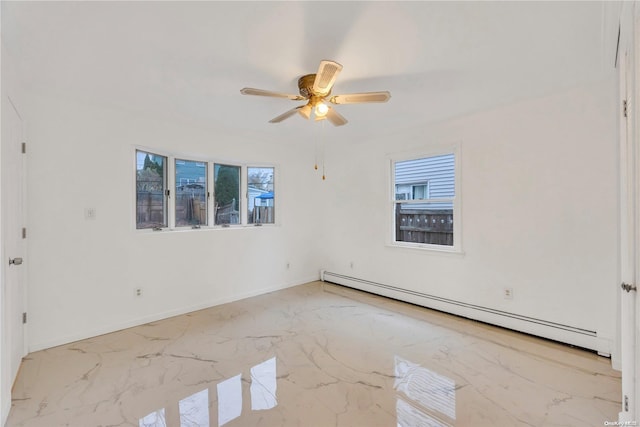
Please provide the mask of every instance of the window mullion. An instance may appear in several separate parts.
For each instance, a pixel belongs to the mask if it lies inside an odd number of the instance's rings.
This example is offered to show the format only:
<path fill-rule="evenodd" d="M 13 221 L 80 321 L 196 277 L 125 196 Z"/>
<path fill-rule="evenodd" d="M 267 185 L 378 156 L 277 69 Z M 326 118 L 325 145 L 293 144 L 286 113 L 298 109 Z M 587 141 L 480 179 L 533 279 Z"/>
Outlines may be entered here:
<path fill-rule="evenodd" d="M 175 157 L 168 157 L 167 172 L 167 188 L 169 191 L 169 195 L 167 198 L 167 202 L 168 228 L 172 229 L 175 228 L 175 210 L 176 206 L 175 201 L 176 184 L 175 175 Z"/>
<path fill-rule="evenodd" d="M 455 198 L 433 198 L 429 199 L 420 199 L 398 200 L 393 200 L 393 203 L 410 204 L 441 203 L 453 203 L 455 199 Z"/>
<path fill-rule="evenodd" d="M 214 193 L 215 189 L 214 174 L 215 162 L 208 162 L 207 165 L 207 223 L 210 227 L 215 225 L 214 221 L 215 217 L 214 207 L 215 207 L 214 203 L 215 197 Z"/>
<path fill-rule="evenodd" d="M 242 207 L 240 210 L 241 225 L 248 225 L 248 208 L 249 204 L 248 183 L 248 169 L 246 165 L 241 165 L 241 178 L 240 176 L 241 183 L 241 192 L 244 202 Z"/>

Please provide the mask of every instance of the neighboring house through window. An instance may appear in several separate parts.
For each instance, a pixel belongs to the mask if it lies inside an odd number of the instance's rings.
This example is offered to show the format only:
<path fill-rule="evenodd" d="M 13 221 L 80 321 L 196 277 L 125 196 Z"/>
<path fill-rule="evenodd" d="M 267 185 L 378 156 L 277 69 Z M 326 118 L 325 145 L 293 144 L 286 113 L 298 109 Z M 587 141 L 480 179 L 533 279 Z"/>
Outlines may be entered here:
<path fill-rule="evenodd" d="M 456 161 L 454 152 L 429 156 L 417 156 L 412 158 L 392 161 L 392 186 L 395 196 L 392 202 L 393 212 L 394 230 L 393 243 L 399 245 L 429 247 L 458 248 L 459 236 L 456 235 L 455 224 L 459 221 L 456 200 Z"/>

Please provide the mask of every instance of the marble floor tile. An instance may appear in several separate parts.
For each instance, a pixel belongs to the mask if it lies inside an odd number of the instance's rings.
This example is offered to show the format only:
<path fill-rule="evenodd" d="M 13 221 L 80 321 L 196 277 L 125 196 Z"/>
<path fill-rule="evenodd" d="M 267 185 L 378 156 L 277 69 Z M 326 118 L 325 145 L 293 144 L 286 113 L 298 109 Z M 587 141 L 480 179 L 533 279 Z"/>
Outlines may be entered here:
<path fill-rule="evenodd" d="M 586 351 L 326 283 L 316 282 L 33 353 L 25 358 L 13 391 L 13 399 L 7 427 L 102 426 L 171 427 L 236 426 L 347 426 L 352 427 L 481 426 L 601 426 L 616 419 L 621 406 L 620 375 L 610 367 L 610 360 Z"/>

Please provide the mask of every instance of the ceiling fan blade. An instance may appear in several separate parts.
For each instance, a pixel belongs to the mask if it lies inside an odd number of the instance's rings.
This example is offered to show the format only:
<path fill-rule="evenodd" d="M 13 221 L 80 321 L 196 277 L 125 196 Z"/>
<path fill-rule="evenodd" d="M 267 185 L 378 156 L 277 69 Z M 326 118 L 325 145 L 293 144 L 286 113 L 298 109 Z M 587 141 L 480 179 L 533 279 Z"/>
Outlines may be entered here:
<path fill-rule="evenodd" d="M 276 117 L 269 121 L 269 123 L 278 123 L 292 116 L 301 110 L 304 106 L 298 106 Z"/>
<path fill-rule="evenodd" d="M 334 126 L 341 126 L 347 124 L 348 121 L 341 115 L 332 108 L 330 106 L 327 112 L 326 117 Z"/>
<path fill-rule="evenodd" d="M 391 96 L 390 92 L 386 91 L 379 92 L 371 92 L 359 93 L 336 95 L 331 97 L 329 101 L 334 104 L 346 104 L 369 103 L 383 103 L 388 101 Z"/>
<path fill-rule="evenodd" d="M 312 110 L 312 106 L 309 104 L 305 104 L 307 105 L 302 106 L 300 110 L 299 111 L 300 115 L 307 119 L 310 119 L 311 114 Z"/>
<path fill-rule="evenodd" d="M 292 100 L 304 100 L 305 98 L 300 95 L 288 94 L 259 89 L 253 88 L 244 88 L 240 90 L 241 94 L 246 95 L 252 95 L 261 96 L 282 98 L 286 98 Z"/>
<path fill-rule="evenodd" d="M 338 75 L 342 69 L 342 65 L 336 62 L 327 60 L 321 60 L 313 85 L 313 92 L 320 94 L 328 94 L 330 91 Z"/>

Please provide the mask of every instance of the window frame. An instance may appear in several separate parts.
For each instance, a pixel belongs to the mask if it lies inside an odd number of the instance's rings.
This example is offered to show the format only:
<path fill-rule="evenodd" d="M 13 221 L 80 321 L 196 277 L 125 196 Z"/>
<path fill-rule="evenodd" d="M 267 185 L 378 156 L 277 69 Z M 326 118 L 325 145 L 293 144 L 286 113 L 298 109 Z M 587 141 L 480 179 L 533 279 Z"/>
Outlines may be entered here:
<path fill-rule="evenodd" d="M 268 226 L 273 226 L 279 223 L 279 214 L 278 210 L 279 204 L 277 192 L 278 186 L 277 178 L 278 176 L 278 168 L 272 164 L 250 163 L 246 165 L 243 171 L 244 175 L 245 206 L 244 211 L 246 225 L 251 227 Z M 273 210 L 273 222 L 267 223 L 259 222 L 261 223 L 250 223 L 248 218 L 249 198 L 249 168 L 261 169 L 264 168 L 269 168 L 273 169 L 272 187 L 273 186 L 272 191 L 274 195 Z"/>
<path fill-rule="evenodd" d="M 461 143 L 454 143 L 421 150 L 399 153 L 388 156 L 388 180 L 390 184 L 388 198 L 387 219 L 388 229 L 386 242 L 387 246 L 395 248 L 412 249 L 442 253 L 463 254 L 462 243 L 462 209 L 461 164 Z M 398 162 L 435 157 L 449 154 L 454 154 L 454 198 L 434 198 L 411 200 L 396 200 L 396 194 L 395 169 Z M 453 246 L 444 245 L 398 241 L 396 235 L 395 212 L 397 204 L 410 204 L 441 203 L 444 202 L 453 202 Z M 427 180 L 416 182 L 416 186 L 423 182 L 430 184 Z M 406 184 L 411 186 L 412 192 L 414 184 Z M 429 197 L 432 189 L 429 187 Z"/>
<path fill-rule="evenodd" d="M 134 181 L 133 190 L 134 194 L 133 199 L 133 226 L 136 231 L 152 231 L 157 228 L 164 229 L 170 224 L 170 216 L 169 195 L 167 195 L 167 190 L 171 189 L 169 180 L 170 176 L 169 167 L 170 159 L 166 154 L 159 150 L 155 150 L 144 147 L 135 147 L 133 159 L 134 163 L 133 172 L 134 170 L 133 181 Z M 163 165 L 163 210 L 163 223 L 161 227 L 157 226 L 138 228 L 138 157 L 138 153 L 143 153 L 164 158 Z"/>
<path fill-rule="evenodd" d="M 213 158 L 207 158 L 136 145 L 133 148 L 133 158 L 132 213 L 132 229 L 137 233 L 150 233 L 160 231 L 177 231 L 181 232 L 255 227 L 256 224 L 248 223 L 247 213 L 248 201 L 248 168 L 272 168 L 274 172 L 273 177 L 274 195 L 276 188 L 279 188 L 279 165 L 275 163 L 245 162 L 231 161 L 227 159 Z M 137 213 L 137 152 L 147 153 L 165 158 L 165 175 L 164 179 L 165 193 L 164 197 L 165 203 L 165 224 L 158 229 L 150 228 L 138 228 Z M 176 226 L 176 161 L 183 161 L 204 163 L 206 170 L 207 225 L 203 224 L 197 227 L 187 225 L 183 226 Z M 216 164 L 236 167 L 240 168 L 240 190 L 238 202 L 239 206 L 239 224 L 215 224 L 214 208 L 215 194 L 215 175 L 214 168 Z M 260 226 L 271 227 L 280 225 L 280 202 L 274 204 L 274 223 L 261 223 Z M 165 194 L 169 189 L 169 195 Z"/>
<path fill-rule="evenodd" d="M 212 220 L 210 223 L 212 227 L 223 228 L 240 227 L 247 226 L 246 222 L 243 218 L 243 182 L 243 171 L 245 166 L 240 163 L 216 160 L 211 160 L 212 186 L 210 193 Z M 215 220 L 215 205 L 216 201 L 215 186 L 216 182 L 215 173 L 215 167 L 216 165 L 239 168 L 239 186 L 238 201 L 239 223 L 235 224 L 217 224 Z"/>
<path fill-rule="evenodd" d="M 211 224 L 210 219 L 210 214 L 211 210 L 210 205 L 211 194 L 209 176 L 209 171 L 211 162 L 205 160 L 184 156 L 177 155 L 168 157 L 172 160 L 173 170 L 172 175 L 173 179 L 172 194 L 173 205 L 171 211 L 173 215 L 173 228 L 178 229 L 187 229 L 207 227 Z M 184 165 L 188 162 L 193 163 L 203 163 L 205 170 L 205 192 L 206 218 L 204 224 L 195 224 L 177 225 L 177 214 L 176 210 L 177 206 L 178 184 L 177 179 L 177 169 L 178 165 Z"/>

